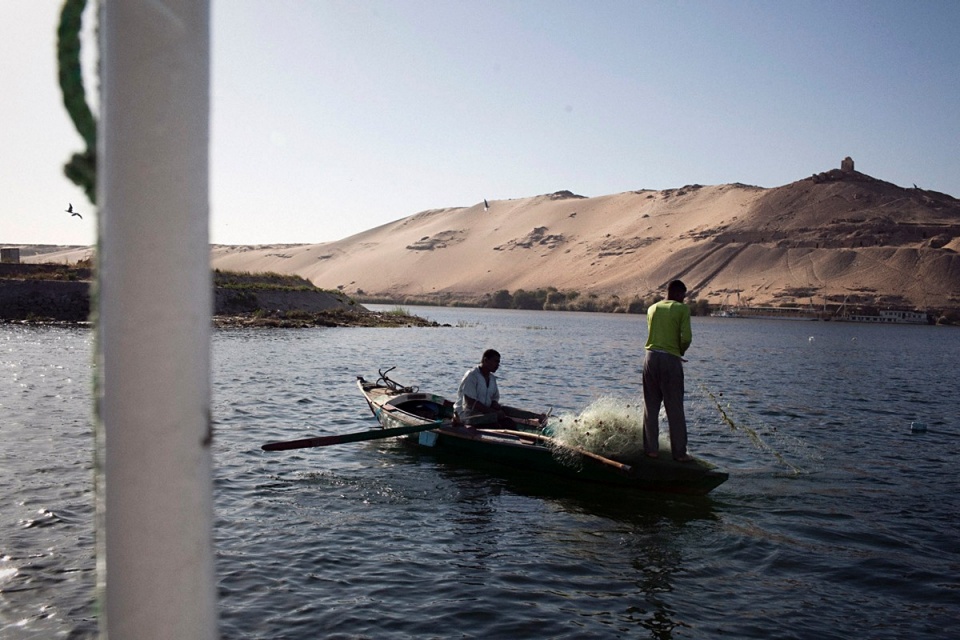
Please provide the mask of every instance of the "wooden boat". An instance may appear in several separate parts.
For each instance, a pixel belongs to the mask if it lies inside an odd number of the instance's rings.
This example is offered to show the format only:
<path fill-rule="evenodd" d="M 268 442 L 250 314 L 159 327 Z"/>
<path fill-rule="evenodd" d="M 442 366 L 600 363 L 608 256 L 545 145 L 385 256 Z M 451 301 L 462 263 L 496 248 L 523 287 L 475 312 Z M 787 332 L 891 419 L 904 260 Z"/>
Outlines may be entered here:
<path fill-rule="evenodd" d="M 614 486 L 637 490 L 704 495 L 727 480 L 729 476 L 703 460 L 681 463 L 661 458 L 653 459 L 642 455 L 634 459 L 612 459 L 584 450 L 565 445 L 545 434 L 543 415 L 504 406 L 505 412 L 514 423 L 506 426 L 490 421 L 465 425 L 455 417 L 453 402 L 437 394 L 420 392 L 418 388 L 399 385 L 381 371 L 379 379 L 372 383 L 358 376 L 357 384 L 382 429 L 392 430 L 414 444 L 444 452 L 467 455 L 472 459 L 499 463 L 542 474 L 549 474 L 573 480 Z"/>

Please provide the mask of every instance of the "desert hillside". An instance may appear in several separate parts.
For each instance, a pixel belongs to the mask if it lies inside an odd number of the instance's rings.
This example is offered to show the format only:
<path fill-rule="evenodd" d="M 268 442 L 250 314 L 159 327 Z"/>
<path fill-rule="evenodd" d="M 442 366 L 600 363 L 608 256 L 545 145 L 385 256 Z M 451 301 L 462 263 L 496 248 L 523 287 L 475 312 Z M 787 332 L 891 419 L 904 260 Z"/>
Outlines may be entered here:
<path fill-rule="evenodd" d="M 682 278 L 694 297 L 718 305 L 855 305 L 931 311 L 960 311 L 960 201 L 951 196 L 915 187 L 904 188 L 855 171 L 847 158 L 842 166 L 773 189 L 734 184 L 708 186 L 694 185 L 660 191 L 640 190 L 588 198 L 566 192 L 421 212 L 335 242 L 298 245 L 213 246 L 212 267 L 233 271 L 272 272 L 301 275 L 320 287 L 364 298 L 434 302 L 479 302 L 494 292 L 547 289 L 628 300 L 656 296 L 670 279 Z M 25 260 L 65 260 L 90 254 L 90 249 L 33 256 Z"/>
<path fill-rule="evenodd" d="M 335 242 L 312 245 L 214 246 L 212 260 L 216 268 L 296 273 L 325 288 L 337 288 L 353 295 L 429 301 L 477 300 L 496 291 L 546 288 L 624 298 L 653 296 L 673 277 L 685 280 L 693 296 L 717 304 L 772 305 L 842 303 L 933 310 L 960 309 L 960 201 L 948 195 L 916 188 L 902 188 L 848 168 L 831 170 L 770 190 L 741 184 L 709 186 L 693 185 L 661 191 L 644 190 L 587 198 L 566 191 L 533 197 L 422 212 Z"/>

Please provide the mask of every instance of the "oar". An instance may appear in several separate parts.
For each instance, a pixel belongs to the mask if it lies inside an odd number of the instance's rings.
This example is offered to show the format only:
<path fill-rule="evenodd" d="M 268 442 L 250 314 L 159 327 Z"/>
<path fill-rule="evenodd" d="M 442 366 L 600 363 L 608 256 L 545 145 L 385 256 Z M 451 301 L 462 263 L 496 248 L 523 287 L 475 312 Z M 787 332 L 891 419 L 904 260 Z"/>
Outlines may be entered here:
<path fill-rule="evenodd" d="M 548 436 L 507 429 L 481 429 L 479 430 L 515 436 L 519 438 L 533 440 L 538 442 L 549 441 L 560 447 L 570 450 L 601 463 L 612 467 L 625 474 L 630 474 L 632 470 L 631 466 L 611 459 L 578 447 L 563 444 Z"/>
<path fill-rule="evenodd" d="M 278 451 L 305 448 L 318 447 L 399 436 L 432 429 L 444 424 L 443 420 L 433 422 L 420 425 L 412 425 L 386 429 L 372 430 L 347 434 L 324 436 L 288 441 L 275 442 L 264 444 L 261 448 L 266 451 Z"/>

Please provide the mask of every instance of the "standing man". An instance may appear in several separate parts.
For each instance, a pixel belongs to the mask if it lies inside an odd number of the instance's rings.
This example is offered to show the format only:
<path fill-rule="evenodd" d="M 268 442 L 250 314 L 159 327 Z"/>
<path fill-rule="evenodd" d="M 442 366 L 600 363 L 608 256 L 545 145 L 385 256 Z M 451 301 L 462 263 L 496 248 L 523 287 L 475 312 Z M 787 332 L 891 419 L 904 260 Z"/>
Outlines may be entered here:
<path fill-rule="evenodd" d="M 659 443 L 659 427 L 658 422 L 661 403 L 665 408 L 668 420 L 673 460 L 680 462 L 689 462 L 694 459 L 686 453 L 687 433 L 683 402 L 684 388 L 683 356 L 692 342 L 691 317 L 690 309 L 683 301 L 686 295 L 686 287 L 682 281 L 674 280 L 669 283 L 667 299 L 651 305 L 647 310 L 648 335 L 642 374 L 644 402 L 643 418 L 644 448 L 646 455 L 654 458 L 658 457 Z"/>
<path fill-rule="evenodd" d="M 470 423 L 470 419 L 480 415 L 491 414 L 497 415 L 501 413 L 501 407 L 499 403 L 499 393 L 495 373 L 499 368 L 501 356 L 495 349 L 488 349 L 483 352 L 480 364 L 463 375 L 458 391 L 458 396 L 455 408 L 457 416 L 465 423 Z"/>

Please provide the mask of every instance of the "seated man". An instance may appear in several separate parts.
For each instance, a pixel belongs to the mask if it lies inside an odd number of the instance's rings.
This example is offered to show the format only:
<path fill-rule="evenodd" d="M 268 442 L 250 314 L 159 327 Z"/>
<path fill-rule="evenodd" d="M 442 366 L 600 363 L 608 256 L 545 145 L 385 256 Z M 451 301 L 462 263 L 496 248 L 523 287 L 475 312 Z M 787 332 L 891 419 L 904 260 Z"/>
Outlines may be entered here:
<path fill-rule="evenodd" d="M 469 425 L 482 424 L 494 424 L 505 421 L 512 423 L 503 413 L 499 400 L 499 393 L 495 373 L 499 367 L 500 361 L 500 355 L 495 349 L 487 349 L 483 354 L 479 365 L 465 373 L 460 384 L 455 409 L 457 417 L 465 424 Z"/>

